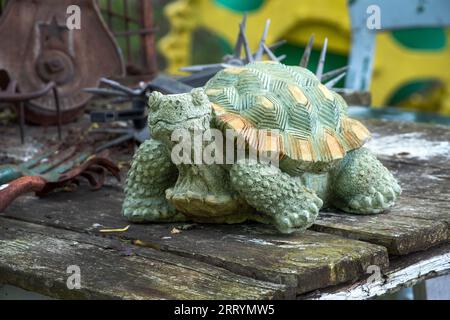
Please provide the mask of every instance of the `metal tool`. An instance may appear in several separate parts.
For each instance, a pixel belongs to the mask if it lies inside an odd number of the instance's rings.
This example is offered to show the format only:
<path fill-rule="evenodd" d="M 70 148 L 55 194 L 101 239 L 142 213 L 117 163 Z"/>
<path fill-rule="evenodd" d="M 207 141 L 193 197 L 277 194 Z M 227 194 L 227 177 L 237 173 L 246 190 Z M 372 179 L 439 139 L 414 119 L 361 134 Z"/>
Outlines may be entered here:
<path fill-rule="evenodd" d="M 57 86 L 60 97 L 61 117 L 57 118 L 55 112 L 54 97 L 50 94 L 44 94 L 30 101 L 24 107 L 24 116 L 26 120 L 36 124 L 49 125 L 56 124 L 59 119 L 64 123 L 71 121 L 81 114 L 86 103 L 92 95 L 81 91 L 84 87 L 97 86 L 100 77 L 122 75 L 125 69 L 120 51 L 113 37 L 102 20 L 96 0 L 61 0 L 57 1 L 49 0 L 23 0 L 21 1 L 8 1 L 2 16 L 2 22 L 0 26 L 0 38 L 2 42 L 0 49 L 0 68 L 8 71 L 12 79 L 15 79 L 24 93 L 38 91 L 48 83 L 52 82 Z M 68 29 L 67 24 L 71 15 L 67 13 L 68 8 L 74 5 L 78 6 L 81 16 L 79 29 Z"/>
<path fill-rule="evenodd" d="M 71 183 L 78 183 L 78 178 L 81 177 L 85 178 L 93 189 L 98 189 L 103 185 L 105 178 L 106 171 L 110 172 L 116 179 L 120 181 L 119 168 L 111 161 L 106 158 L 107 152 L 94 155 L 84 152 L 78 153 L 74 149 L 69 152 L 64 153 L 63 157 L 57 157 L 58 161 L 48 161 L 47 154 L 20 168 L 21 171 L 13 167 L 3 167 L 2 183 L 0 185 L 0 212 L 3 212 L 10 203 L 20 195 L 30 192 L 35 192 L 37 196 L 43 196 L 54 190 L 65 186 Z M 8 180 L 12 177 L 18 177 L 13 180 Z M 33 175 L 24 175 L 29 173 Z"/>
<path fill-rule="evenodd" d="M 25 111 L 24 113 L 25 103 L 42 97 L 46 95 L 52 90 L 56 115 L 56 122 L 58 130 L 58 137 L 61 141 L 61 124 L 62 120 L 61 115 L 60 101 L 58 92 L 55 82 L 48 82 L 43 88 L 32 92 L 20 92 L 17 82 L 13 79 L 11 79 L 9 75 L 5 70 L 1 70 L 2 76 L 2 80 L 6 82 L 4 91 L 0 91 L 0 102 L 11 103 L 15 105 L 19 119 L 21 143 L 24 144 L 25 128 Z"/>
<path fill-rule="evenodd" d="M 169 77 L 163 75 L 159 75 L 151 81 L 147 83 L 142 82 L 139 87 L 134 89 L 126 87 L 115 81 L 103 78 L 100 83 L 110 88 L 86 88 L 85 91 L 98 96 L 112 99 L 112 102 L 131 102 L 131 109 L 124 110 L 102 111 L 92 111 L 90 117 L 92 122 L 105 123 L 119 121 L 132 121 L 132 126 L 124 128 L 105 128 L 92 130 L 93 133 L 110 133 L 119 134 L 119 137 L 99 147 L 101 149 L 105 149 L 129 140 L 134 140 L 141 143 L 150 137 L 147 125 L 147 119 L 146 106 L 148 93 L 155 90 L 169 94 L 189 92 L 192 87 Z"/>
<path fill-rule="evenodd" d="M 202 65 L 194 65 L 181 68 L 180 71 L 191 72 L 192 74 L 188 76 L 179 78 L 179 81 L 194 87 L 202 86 L 219 71 L 225 68 L 242 66 L 248 63 L 256 61 L 262 61 L 264 54 L 272 61 L 281 61 L 285 59 L 286 55 L 276 56 L 273 51 L 285 43 L 286 41 L 283 40 L 269 46 L 265 43 L 268 33 L 271 20 L 267 20 L 256 52 L 252 53 L 249 47 L 245 32 L 247 17 L 245 14 L 242 21 L 239 26 L 239 31 L 233 54 L 224 56 L 222 62 Z M 316 74 L 319 80 L 323 81 L 333 79 L 324 85 L 331 88 L 344 77 L 347 67 L 334 70 L 327 73 L 323 74 L 328 39 L 325 39 Z M 300 66 L 307 68 L 314 40 L 314 35 L 312 35 L 300 61 Z M 244 56 L 241 55 L 244 50 Z"/>

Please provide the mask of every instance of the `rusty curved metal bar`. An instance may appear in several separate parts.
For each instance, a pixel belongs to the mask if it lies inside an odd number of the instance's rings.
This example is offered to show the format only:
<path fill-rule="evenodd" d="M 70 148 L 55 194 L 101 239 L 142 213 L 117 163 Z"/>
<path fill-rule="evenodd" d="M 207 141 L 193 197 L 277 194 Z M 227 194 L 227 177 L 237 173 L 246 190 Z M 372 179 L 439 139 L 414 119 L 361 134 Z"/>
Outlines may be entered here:
<path fill-rule="evenodd" d="M 99 189 L 104 183 L 106 172 L 108 172 L 120 182 L 120 169 L 111 161 L 103 157 L 107 153 L 102 153 L 89 157 L 84 163 L 63 174 L 61 174 L 53 180 L 52 178 L 45 175 L 41 176 L 27 176 L 21 177 L 0 187 L 0 212 L 4 211 L 12 201 L 21 195 L 30 192 L 35 192 L 37 196 L 43 196 L 54 190 L 65 186 L 70 183 L 77 182 L 77 177 L 83 177 L 87 179 L 92 189 Z"/>
<path fill-rule="evenodd" d="M 39 90 L 32 92 L 27 93 L 13 92 L 0 92 L 0 98 L 2 101 L 9 102 L 19 102 L 31 100 L 41 97 L 49 92 L 57 85 L 53 82 L 48 82 L 45 87 Z"/>
<path fill-rule="evenodd" d="M 47 83 L 45 87 L 39 90 L 31 92 L 25 93 L 16 92 L 17 90 L 17 83 L 15 80 L 11 80 L 6 90 L 0 93 L 0 101 L 14 103 L 18 111 L 19 117 L 21 139 L 22 145 L 24 142 L 24 116 L 24 102 L 39 98 L 47 94 L 52 90 L 55 102 L 57 117 L 58 137 L 60 141 L 62 136 L 61 129 L 62 120 L 61 113 L 59 97 L 56 84 L 52 82 Z"/>

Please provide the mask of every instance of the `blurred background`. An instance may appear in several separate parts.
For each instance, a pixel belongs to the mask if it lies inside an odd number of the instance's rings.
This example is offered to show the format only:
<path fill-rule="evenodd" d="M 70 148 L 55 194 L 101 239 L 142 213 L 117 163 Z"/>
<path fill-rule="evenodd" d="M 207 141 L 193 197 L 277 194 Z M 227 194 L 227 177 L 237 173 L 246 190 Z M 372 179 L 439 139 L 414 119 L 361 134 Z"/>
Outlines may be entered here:
<path fill-rule="evenodd" d="M 309 67 L 313 71 L 317 64 L 321 47 L 325 36 L 329 39 L 325 72 L 348 65 L 352 47 L 351 8 L 358 0 L 249 0 L 245 1 L 233 0 L 96 0 L 104 21 L 114 36 L 122 52 L 128 75 L 140 75 L 144 79 L 150 79 L 157 71 L 172 75 L 185 75 L 179 68 L 190 65 L 220 62 L 225 55 L 232 53 L 238 33 L 238 26 L 244 14 L 248 14 L 247 36 L 251 49 L 256 50 L 266 19 L 272 19 L 266 43 L 274 43 L 280 40 L 287 41 L 275 50 L 276 55 L 286 55 L 283 63 L 297 65 L 311 34 L 316 36 Z M 449 42 L 450 28 L 437 20 L 432 27 L 412 28 L 377 32 L 373 57 L 373 71 L 367 76 L 371 78 L 370 89 L 372 108 L 394 107 L 400 111 L 422 111 L 450 115 L 450 49 Z M 8 0 L 0 0 L 0 8 L 2 12 Z M 395 20 L 395 13 L 380 13 L 390 18 Z M 336 87 L 344 87 L 347 79 L 342 79 Z M 415 16 L 409 18 L 413 26 Z M 419 0 L 418 15 L 421 10 Z"/>
<path fill-rule="evenodd" d="M 323 39 L 329 37 L 326 71 L 347 65 L 351 46 L 351 32 L 350 15 L 347 0 L 288 0 L 284 1 L 270 0 L 153 0 L 155 32 L 157 44 L 158 65 L 159 69 L 170 74 L 182 74 L 178 69 L 186 65 L 212 63 L 222 60 L 223 55 L 231 53 L 237 36 L 238 26 L 244 13 L 248 13 L 247 34 L 251 48 L 256 49 L 266 19 L 271 18 L 271 25 L 267 40 L 269 44 L 285 38 L 287 42 L 276 50 L 277 55 L 287 54 L 286 58 L 283 62 L 287 64 L 297 64 L 311 34 L 315 34 L 316 41 L 311 59 L 310 68 L 315 69 Z M 449 43 L 450 27 L 414 28 L 379 32 L 376 36 L 376 45 L 371 87 L 373 107 L 394 106 L 402 109 L 434 112 L 450 115 L 450 48 Z M 118 13 L 123 13 L 125 8 L 123 0 L 112 1 L 100 0 L 100 6 L 104 9 L 108 8 Z M 105 16 L 106 20 L 111 22 L 114 30 L 122 31 L 127 28 L 126 21 L 115 16 L 109 18 Z M 131 40 L 131 53 L 135 60 L 139 54 L 139 36 L 133 36 Z M 122 37 L 117 37 L 118 42 L 123 51 L 127 53 L 127 41 Z M 137 12 L 137 1 L 128 1 L 130 7 L 128 13 Z M 139 24 L 130 24 L 130 28 L 139 28 Z M 338 84 L 344 87 L 345 79 Z"/>

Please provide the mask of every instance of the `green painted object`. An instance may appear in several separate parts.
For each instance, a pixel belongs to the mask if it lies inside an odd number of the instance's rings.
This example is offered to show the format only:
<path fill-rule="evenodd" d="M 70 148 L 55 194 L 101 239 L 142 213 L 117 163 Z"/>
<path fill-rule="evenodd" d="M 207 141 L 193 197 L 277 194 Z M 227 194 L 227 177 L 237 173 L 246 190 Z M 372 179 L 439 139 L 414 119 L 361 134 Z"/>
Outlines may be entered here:
<path fill-rule="evenodd" d="M 345 211 L 360 214 L 372 214 L 381 212 L 393 205 L 401 189 L 394 177 L 363 145 L 370 135 L 367 129 L 358 121 L 348 117 L 346 104 L 340 96 L 326 87 L 307 69 L 270 62 L 255 62 L 242 67 L 229 68 L 219 72 L 202 88 L 197 88 L 186 94 L 164 95 L 155 91 L 149 98 L 149 126 L 152 138 L 142 144 L 134 157 L 126 184 L 123 214 L 132 222 L 192 221 L 210 223 L 235 223 L 251 220 L 272 224 L 282 233 L 304 230 L 312 225 L 322 207 L 336 207 Z"/>

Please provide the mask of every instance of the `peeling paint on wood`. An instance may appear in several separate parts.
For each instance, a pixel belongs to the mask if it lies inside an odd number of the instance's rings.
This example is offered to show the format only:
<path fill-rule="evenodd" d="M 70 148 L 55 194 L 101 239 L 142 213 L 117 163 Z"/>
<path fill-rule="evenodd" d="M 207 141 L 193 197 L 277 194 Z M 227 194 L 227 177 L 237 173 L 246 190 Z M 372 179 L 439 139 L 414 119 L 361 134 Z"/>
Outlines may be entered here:
<path fill-rule="evenodd" d="M 424 253 L 419 253 L 395 263 L 379 278 L 366 279 L 348 286 L 328 289 L 328 291 L 318 292 L 301 297 L 307 299 L 334 300 L 356 300 L 372 298 L 377 296 L 396 291 L 404 287 L 413 285 L 422 280 L 450 273 L 450 245 L 445 245 Z"/>
<path fill-rule="evenodd" d="M 147 248 L 142 248 L 122 243 L 120 241 L 97 237 L 91 237 L 85 234 L 0 218 L 0 282 L 13 285 L 56 298 L 73 299 L 105 298 L 110 299 L 257 299 L 292 298 L 284 286 L 255 280 L 237 275 L 225 270 L 192 260 Z M 66 271 L 69 265 L 76 265 L 80 267 L 81 275 L 81 289 L 69 290 L 65 284 L 69 275 Z"/>
<path fill-rule="evenodd" d="M 12 284 L 27 288 L 43 288 L 45 294 L 62 286 L 62 274 L 55 271 L 55 267 L 72 258 L 80 258 L 82 251 L 87 264 L 94 256 L 92 252 L 101 252 L 100 262 L 92 262 L 94 266 L 115 272 L 125 272 L 148 281 L 155 279 L 158 290 L 149 292 L 131 281 L 129 285 L 121 284 L 126 292 L 115 290 L 116 295 L 105 289 L 95 291 L 94 284 L 100 288 L 106 283 L 92 277 L 92 288 L 83 293 L 84 297 L 119 297 L 158 298 L 170 296 L 185 297 L 184 282 L 176 284 L 174 291 L 163 291 L 158 285 L 170 281 L 193 281 L 192 291 L 201 290 L 193 296 L 214 296 L 214 288 L 231 286 L 223 276 L 249 286 L 249 290 L 231 288 L 217 294 L 248 298 L 267 297 L 289 297 L 325 287 L 356 281 L 366 277 L 367 267 L 372 264 L 382 266 L 386 275 L 414 264 L 433 273 L 427 266 L 435 264 L 448 269 L 444 261 L 449 257 L 440 252 L 430 256 L 422 256 L 440 247 L 439 243 L 450 240 L 450 186 L 449 182 L 450 162 L 445 150 L 441 153 L 428 151 L 420 156 L 417 149 L 400 151 L 386 148 L 379 153 L 380 160 L 398 177 L 404 191 L 396 205 L 386 214 L 374 216 L 358 216 L 333 212 L 324 212 L 314 228 L 303 235 L 282 236 L 269 227 L 253 224 L 236 226 L 198 225 L 173 224 L 131 225 L 128 231 L 105 235 L 98 232 L 102 228 L 128 225 L 119 213 L 123 196 L 119 185 L 110 185 L 97 192 L 90 192 L 83 184 L 77 192 L 53 194 L 43 199 L 27 196 L 18 199 L 4 215 L 18 220 L 22 225 L 18 235 L 7 239 L 3 230 L 0 234 L 0 251 L 11 245 L 16 255 L 35 268 L 15 264 L 11 254 L 1 262 L 1 274 L 7 274 Z M 442 142 L 450 141 L 449 127 L 379 121 L 363 121 L 380 138 L 389 141 L 389 135 L 421 140 L 425 144 L 442 146 Z M 385 289 L 393 290 L 409 278 L 392 275 L 382 289 L 370 291 L 380 293 Z M 180 269 L 167 268 L 168 275 L 162 276 L 167 263 Z M 419 257 L 412 263 L 403 265 L 397 261 L 410 261 L 411 257 Z M 185 274 L 181 279 L 174 279 L 176 271 Z M 66 250 L 71 242 L 77 242 L 73 250 Z M 31 264 L 37 257 L 42 260 L 39 264 Z M 413 272 L 410 276 L 418 278 L 422 274 Z M 141 266 L 138 273 L 132 265 Z M 181 232 L 171 234 L 174 227 Z M 389 268 L 387 250 L 391 255 Z M 43 248 L 32 245 L 39 242 Z M 2 223 L 11 219 L 0 218 Z M 55 285 L 46 288 L 46 283 Z M 107 281 L 117 281 L 112 277 Z M 350 240 L 359 239 L 366 242 Z"/>

